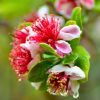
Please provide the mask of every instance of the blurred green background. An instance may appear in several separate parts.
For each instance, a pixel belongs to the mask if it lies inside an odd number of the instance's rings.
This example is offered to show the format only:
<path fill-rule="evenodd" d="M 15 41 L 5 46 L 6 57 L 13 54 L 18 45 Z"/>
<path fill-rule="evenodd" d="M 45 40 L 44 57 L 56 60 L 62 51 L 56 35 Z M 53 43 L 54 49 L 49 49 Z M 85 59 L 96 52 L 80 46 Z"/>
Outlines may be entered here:
<path fill-rule="evenodd" d="M 44 4 L 44 0 L 0 0 L 0 100 L 75 100 L 71 97 L 66 97 L 54 96 L 47 94 L 49 93 L 45 93 L 38 91 L 34 90 L 33 88 L 28 81 L 18 82 L 17 78 L 9 63 L 8 56 L 9 58 L 9 54 L 11 47 L 10 42 L 11 44 L 12 38 L 10 34 L 11 33 L 12 33 L 19 23 L 23 22 L 23 20 L 25 17 L 26 16 L 38 9 L 40 6 Z M 82 43 L 87 49 L 90 52 L 91 56 L 91 67 L 89 75 L 89 81 L 86 83 L 81 85 L 80 92 L 80 97 L 76 100 L 100 100 L 100 16 L 98 15 L 95 19 L 90 22 L 86 27 L 87 33 L 88 38 L 84 38 L 82 39 Z M 96 8 L 98 12 L 96 13 L 100 13 L 98 10 L 99 7 L 100 9 L 100 5 L 96 7 Z"/>

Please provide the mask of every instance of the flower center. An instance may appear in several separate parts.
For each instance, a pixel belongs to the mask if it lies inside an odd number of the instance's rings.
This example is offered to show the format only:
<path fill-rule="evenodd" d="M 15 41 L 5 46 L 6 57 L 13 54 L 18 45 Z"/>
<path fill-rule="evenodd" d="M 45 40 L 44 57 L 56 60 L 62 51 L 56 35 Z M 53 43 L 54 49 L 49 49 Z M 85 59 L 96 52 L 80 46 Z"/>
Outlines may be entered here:
<path fill-rule="evenodd" d="M 50 74 L 48 81 L 47 80 L 49 87 L 50 87 L 48 91 L 51 93 L 60 94 L 66 92 L 67 93 L 69 81 L 69 76 L 64 73 L 66 72 L 59 72 L 61 73 L 56 73 Z"/>

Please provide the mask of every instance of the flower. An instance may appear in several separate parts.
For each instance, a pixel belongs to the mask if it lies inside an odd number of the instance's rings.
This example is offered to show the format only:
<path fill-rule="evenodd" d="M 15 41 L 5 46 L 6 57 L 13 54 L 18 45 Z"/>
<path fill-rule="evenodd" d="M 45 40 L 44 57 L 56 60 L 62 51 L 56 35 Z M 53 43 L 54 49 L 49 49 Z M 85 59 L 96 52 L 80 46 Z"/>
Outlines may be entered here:
<path fill-rule="evenodd" d="M 32 28 L 35 33 L 38 33 L 34 36 L 29 37 L 34 40 L 31 41 L 34 41 L 38 43 L 44 43 L 48 44 L 54 48 L 59 55 L 64 56 L 66 54 L 68 54 L 72 51 L 69 43 L 63 40 L 66 40 L 62 37 L 65 37 L 61 35 L 66 34 L 65 36 L 69 35 L 69 34 L 73 34 L 74 35 L 70 35 L 68 38 L 67 36 L 67 40 L 70 40 L 75 38 L 80 36 L 80 28 L 76 25 L 65 26 L 64 28 L 65 32 L 61 32 L 63 31 L 63 27 L 61 30 L 60 28 L 60 24 L 59 19 L 57 19 L 53 16 L 49 16 L 50 17 L 46 17 L 48 16 L 40 18 L 34 23 L 36 24 L 33 24 Z M 71 36 L 71 39 L 70 38 Z"/>
<path fill-rule="evenodd" d="M 94 0 L 80 0 L 81 4 L 88 9 L 92 9 L 94 6 Z"/>
<path fill-rule="evenodd" d="M 77 7 L 79 4 L 80 3 L 76 2 L 76 0 L 56 0 L 55 5 L 56 11 L 62 15 L 63 15 L 67 18 L 70 18 L 73 8 Z"/>
<path fill-rule="evenodd" d="M 81 32 L 79 27 L 76 25 L 72 25 L 66 26 L 61 29 L 59 19 L 58 19 L 51 15 L 52 16 L 39 17 L 32 25 L 25 27 L 22 28 L 18 30 L 17 29 L 14 35 L 13 49 L 10 54 L 10 61 L 14 69 L 18 75 L 18 76 L 22 76 L 30 70 L 31 66 L 36 64 L 37 63 L 41 60 L 41 56 L 40 55 L 45 51 L 41 48 L 39 44 L 41 43 L 45 43 L 51 46 L 56 52 L 56 53 L 62 57 L 66 55 L 67 54 L 71 53 L 72 50 L 70 44 L 65 40 L 69 40 L 68 41 L 73 39 L 79 37 Z"/>
<path fill-rule="evenodd" d="M 31 55 L 29 50 L 26 49 L 21 47 L 22 46 L 15 46 L 17 47 L 13 48 L 10 54 L 10 60 L 11 64 L 13 67 L 13 68 L 18 76 L 20 80 L 22 77 L 23 79 L 23 74 L 27 73 L 28 71 L 28 65 L 32 59 Z"/>
<path fill-rule="evenodd" d="M 94 0 L 56 0 L 55 3 L 55 7 L 56 11 L 62 15 L 63 15 L 67 18 L 70 18 L 71 16 L 71 14 L 74 7 L 75 9 L 75 7 L 83 5 L 84 7 L 88 9 L 92 9 L 94 6 Z"/>
<path fill-rule="evenodd" d="M 47 82 L 48 86 L 48 90 L 47 91 L 52 94 L 56 95 L 60 95 L 64 96 L 69 95 L 73 95 L 74 98 L 77 98 L 79 95 L 78 91 L 80 86 L 79 82 L 77 81 L 82 79 L 85 78 L 85 74 L 84 73 L 79 67 L 75 66 L 72 67 L 60 65 L 55 65 L 53 68 L 49 69 L 49 76 Z"/>

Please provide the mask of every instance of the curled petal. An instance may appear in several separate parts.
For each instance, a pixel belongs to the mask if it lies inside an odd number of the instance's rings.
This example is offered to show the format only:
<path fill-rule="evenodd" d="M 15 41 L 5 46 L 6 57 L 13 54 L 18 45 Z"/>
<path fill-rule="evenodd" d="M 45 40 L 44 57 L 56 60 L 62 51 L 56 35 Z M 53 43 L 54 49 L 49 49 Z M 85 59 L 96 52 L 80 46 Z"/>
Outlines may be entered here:
<path fill-rule="evenodd" d="M 39 55 L 40 48 L 38 44 L 37 43 L 33 43 L 27 42 L 20 45 L 24 48 L 26 48 L 31 52 L 31 56 L 34 58 L 38 53 Z"/>
<path fill-rule="evenodd" d="M 79 85 L 78 81 L 74 81 L 74 79 L 72 82 L 72 79 L 69 83 L 70 91 L 69 89 L 69 94 L 73 95 L 73 98 L 78 98 L 79 96 L 79 92 L 78 91 L 80 87 L 80 83 Z"/>
<path fill-rule="evenodd" d="M 56 65 L 50 69 L 49 68 L 49 72 L 55 73 L 60 72 L 64 72 L 66 70 L 67 66 L 63 66 L 59 64 L 60 65 Z"/>
<path fill-rule="evenodd" d="M 56 42 L 55 45 L 57 49 L 58 53 L 60 52 L 64 54 L 69 54 L 72 50 L 69 43 L 62 40 L 60 40 Z"/>
<path fill-rule="evenodd" d="M 31 85 L 37 90 L 38 90 L 41 84 L 41 82 L 32 82 Z"/>
<path fill-rule="evenodd" d="M 27 65 L 29 66 L 27 66 L 29 70 L 39 62 L 41 58 L 39 54 L 36 54 L 38 55 L 34 56 L 33 60 Z"/>
<path fill-rule="evenodd" d="M 91 9 L 94 7 L 94 0 L 80 0 L 81 4 L 86 7 L 86 8 Z"/>
<path fill-rule="evenodd" d="M 58 72 L 64 72 L 68 75 L 70 75 L 70 79 L 73 80 L 79 80 L 85 78 L 85 75 L 83 71 L 78 67 L 77 66 L 71 67 L 64 66 L 59 64 L 60 65 L 57 65 L 50 69 L 49 72 L 57 73 Z"/>
<path fill-rule="evenodd" d="M 70 75 L 70 79 L 73 80 L 79 80 L 85 78 L 85 74 L 79 67 L 76 66 L 72 67 L 68 68 L 70 67 L 65 68 L 67 69 L 65 70 L 66 74 Z"/>
<path fill-rule="evenodd" d="M 65 40 L 70 40 L 80 37 L 81 32 L 79 26 L 75 25 L 71 25 L 63 27 L 60 31 L 59 38 Z"/>

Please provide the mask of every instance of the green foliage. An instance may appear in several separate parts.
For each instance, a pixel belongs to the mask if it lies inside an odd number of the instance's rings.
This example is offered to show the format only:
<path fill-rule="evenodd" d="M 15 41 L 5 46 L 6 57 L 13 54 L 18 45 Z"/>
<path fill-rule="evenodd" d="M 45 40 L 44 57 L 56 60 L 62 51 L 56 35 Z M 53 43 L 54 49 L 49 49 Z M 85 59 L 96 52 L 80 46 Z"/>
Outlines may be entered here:
<path fill-rule="evenodd" d="M 94 10 L 100 12 L 100 0 L 95 0 L 95 3 Z"/>
<path fill-rule="evenodd" d="M 45 92 L 46 90 L 47 92 L 47 79 L 48 77 L 44 79 L 41 84 L 39 88 L 40 90 Z"/>
<path fill-rule="evenodd" d="M 78 46 L 80 42 L 80 38 L 75 38 L 77 39 L 74 39 L 70 41 L 69 42 L 73 50 L 77 47 L 77 44 Z"/>
<path fill-rule="evenodd" d="M 70 20 L 66 22 L 65 26 L 72 25 L 76 24 L 76 21 L 72 20 Z"/>
<path fill-rule="evenodd" d="M 78 56 L 78 57 L 75 62 L 75 65 L 81 68 L 85 73 L 86 78 L 80 81 L 80 82 L 84 82 L 88 80 L 88 75 L 90 67 L 90 55 L 88 53 L 85 49 L 85 48 L 81 46 L 77 46 L 77 47 L 73 52 L 77 54 Z"/>
<path fill-rule="evenodd" d="M 54 64 L 48 61 L 41 61 L 41 62 L 34 66 L 30 71 L 28 75 L 28 80 L 31 82 L 39 82 L 45 80 L 47 76 L 47 72 L 49 68 L 50 69 L 53 65 Z"/>
<path fill-rule="evenodd" d="M 74 8 L 72 12 L 71 19 L 76 21 L 77 25 L 82 29 L 82 22 L 81 9 L 80 7 L 75 7 L 77 8 Z"/>
<path fill-rule="evenodd" d="M 70 55 L 66 55 L 63 59 L 62 64 L 66 65 L 69 64 L 73 64 L 78 57 L 78 54 L 72 53 Z"/>
<path fill-rule="evenodd" d="M 12 18 L 17 17 L 20 15 L 20 16 L 25 14 L 26 13 L 37 10 L 40 6 L 44 4 L 44 0 L 38 0 L 38 2 L 37 4 L 37 0 L 4 0 L 1 2 L 0 0 L 0 14 L 3 14 L 1 15 L 8 18 Z"/>
<path fill-rule="evenodd" d="M 58 61 L 58 57 L 50 53 L 43 53 L 41 56 L 43 60 L 47 60 L 52 62 L 53 60 L 53 62 L 56 61 L 54 62 Z"/>

